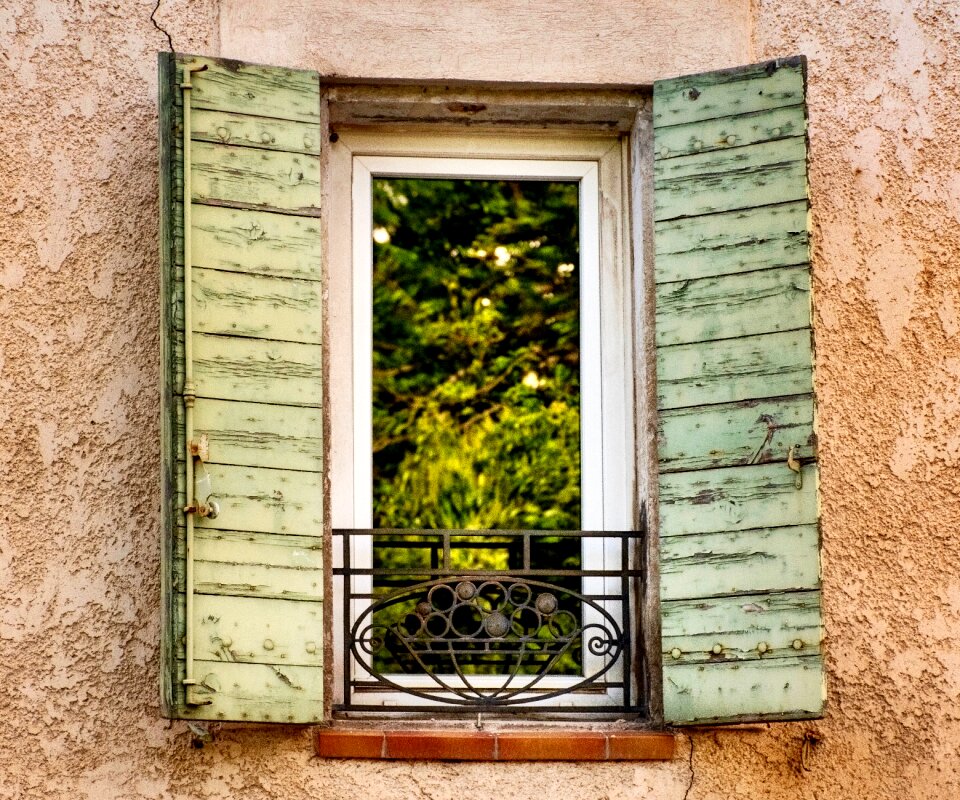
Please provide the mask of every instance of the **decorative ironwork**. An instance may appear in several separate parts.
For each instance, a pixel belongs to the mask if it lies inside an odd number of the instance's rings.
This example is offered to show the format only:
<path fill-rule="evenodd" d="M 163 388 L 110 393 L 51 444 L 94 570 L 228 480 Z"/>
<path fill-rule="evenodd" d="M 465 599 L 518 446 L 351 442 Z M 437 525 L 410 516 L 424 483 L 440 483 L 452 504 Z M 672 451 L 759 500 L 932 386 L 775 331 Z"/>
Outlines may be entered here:
<path fill-rule="evenodd" d="M 336 710 L 539 711 L 640 712 L 633 673 L 635 640 L 629 622 L 642 570 L 631 566 L 641 553 L 636 532 L 524 531 L 427 531 L 335 530 L 343 542 L 343 566 L 333 570 L 344 581 L 345 613 L 341 628 L 345 646 L 343 701 Z M 359 537 L 389 551 L 410 552 L 401 566 L 351 567 L 351 543 Z M 580 553 L 584 540 L 611 541 L 618 552 L 616 569 L 581 569 Z M 470 568 L 457 567 L 454 551 L 488 551 L 487 557 L 458 558 L 474 562 Z M 497 550 L 507 569 L 481 569 Z M 568 554 L 562 567 L 544 564 L 545 557 L 559 554 Z M 372 693 L 395 692 L 387 706 L 380 694 L 374 702 L 363 702 Z"/>

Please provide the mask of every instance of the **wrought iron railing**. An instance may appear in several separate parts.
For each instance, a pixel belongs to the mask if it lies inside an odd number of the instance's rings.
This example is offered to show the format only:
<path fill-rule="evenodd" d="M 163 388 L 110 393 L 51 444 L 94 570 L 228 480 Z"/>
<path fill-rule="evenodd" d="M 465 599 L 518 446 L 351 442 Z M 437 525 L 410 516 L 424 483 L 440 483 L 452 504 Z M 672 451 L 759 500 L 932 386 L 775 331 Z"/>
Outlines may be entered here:
<path fill-rule="evenodd" d="M 635 667 L 640 651 L 637 607 L 643 580 L 642 532 L 545 531 L 391 530 L 334 530 L 335 548 L 341 559 L 333 571 L 342 599 L 339 633 L 342 644 L 342 681 L 334 711 L 428 711 L 432 713 L 643 713 L 643 698 Z"/>

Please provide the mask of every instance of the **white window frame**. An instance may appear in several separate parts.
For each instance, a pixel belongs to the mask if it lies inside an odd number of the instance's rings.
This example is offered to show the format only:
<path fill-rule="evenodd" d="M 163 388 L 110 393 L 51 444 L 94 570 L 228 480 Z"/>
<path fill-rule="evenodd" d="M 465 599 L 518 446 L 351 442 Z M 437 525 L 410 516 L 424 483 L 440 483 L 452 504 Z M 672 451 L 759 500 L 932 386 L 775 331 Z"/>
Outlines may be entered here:
<path fill-rule="evenodd" d="M 333 528 L 370 528 L 372 521 L 372 428 L 371 424 L 372 296 L 371 180 L 376 177 L 464 177 L 528 180 L 576 180 L 580 183 L 581 379 L 581 423 L 582 529 L 587 530 L 629 530 L 635 528 L 636 462 L 634 435 L 637 402 L 634 391 L 634 285 L 629 248 L 629 145 L 627 137 L 614 135 L 416 133 L 365 129 L 341 130 L 329 151 L 329 188 L 328 242 L 329 328 L 337 334 L 330 337 L 330 437 L 331 517 Z M 615 569 L 620 562 L 619 540 L 585 540 L 583 568 Z M 344 656 L 341 625 L 334 624 L 334 704 L 342 702 Z M 372 542 L 358 536 L 351 546 L 351 563 L 357 567 L 372 566 Z M 364 705 L 409 705 L 410 698 L 396 692 L 364 693 Z M 551 705 L 605 704 L 594 692 L 587 699 L 572 692 L 550 701 Z M 617 587 L 603 587 L 601 578 L 584 578 L 585 593 L 617 591 Z M 334 583 L 334 620 L 343 619 L 343 597 Z M 557 688 L 580 679 L 556 677 L 540 683 L 541 688 Z M 390 676 L 400 684 L 424 681 L 416 676 Z M 620 619 L 619 603 L 607 602 L 604 607 Z M 623 702 L 617 691 L 607 694 L 610 706 Z M 334 567 L 340 566 L 340 552 L 334 552 Z M 361 608 L 348 610 L 353 621 Z M 615 681 L 624 676 L 607 673 Z M 587 661 L 585 671 L 596 667 Z"/>

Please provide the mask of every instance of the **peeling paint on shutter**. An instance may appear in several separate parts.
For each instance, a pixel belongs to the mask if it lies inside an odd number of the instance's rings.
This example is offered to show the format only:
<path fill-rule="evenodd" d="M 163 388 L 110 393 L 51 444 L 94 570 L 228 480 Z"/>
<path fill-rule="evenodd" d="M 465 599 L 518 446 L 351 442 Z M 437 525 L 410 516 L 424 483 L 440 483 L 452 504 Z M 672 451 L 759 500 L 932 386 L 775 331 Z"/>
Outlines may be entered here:
<path fill-rule="evenodd" d="M 672 724 L 698 724 L 820 717 L 824 705 L 817 494 L 816 443 L 814 435 L 806 158 L 805 59 L 799 57 L 725 71 L 661 81 L 654 88 L 656 330 L 659 422 L 661 597 L 664 718 Z"/>
<path fill-rule="evenodd" d="M 323 622 L 324 558 L 320 225 L 320 99 L 317 73 L 161 53 L 160 76 L 163 438 L 163 701 L 165 714 L 177 718 L 281 722 L 316 722 L 324 716 Z M 193 414 L 194 440 L 206 435 L 210 455 L 195 462 L 194 486 L 209 485 L 220 512 L 215 518 L 195 515 L 191 552 L 188 556 L 184 506 L 202 491 L 186 491 L 184 302 L 192 301 L 192 367 L 196 396 Z M 182 69 L 189 64 L 205 66 L 191 76 L 191 197 L 184 199 Z M 190 287 L 184 286 L 184 202 L 191 214 Z"/>

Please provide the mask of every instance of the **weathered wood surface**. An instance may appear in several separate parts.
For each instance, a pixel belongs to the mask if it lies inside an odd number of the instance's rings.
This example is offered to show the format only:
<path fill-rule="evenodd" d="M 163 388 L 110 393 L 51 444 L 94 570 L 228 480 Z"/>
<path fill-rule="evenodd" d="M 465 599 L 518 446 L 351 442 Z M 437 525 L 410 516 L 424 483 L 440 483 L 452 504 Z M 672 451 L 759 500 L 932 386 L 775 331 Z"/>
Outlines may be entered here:
<path fill-rule="evenodd" d="M 740 337 L 772 332 L 810 328 L 810 274 L 806 264 L 751 273 L 659 284 L 656 290 L 656 340 L 658 345 L 671 345 L 708 340 Z"/>
<path fill-rule="evenodd" d="M 316 282 L 195 268 L 193 272 L 194 330 L 198 333 L 217 334 L 316 344 L 321 342 L 321 321 L 322 283 Z M 182 308 L 178 308 L 178 324 L 182 327 Z"/>
<path fill-rule="evenodd" d="M 213 701 L 208 705 L 192 707 L 184 705 L 183 690 L 179 683 L 183 676 L 183 662 L 178 662 L 178 699 L 183 718 L 195 719 L 249 721 L 280 723 L 316 723 L 323 720 L 324 671 L 321 666 L 285 665 L 197 660 L 195 667 L 198 682 L 197 696 Z"/>
<path fill-rule="evenodd" d="M 304 215 L 319 216 L 320 206 L 319 178 L 320 174 L 320 162 L 317 156 L 202 142 L 194 142 L 192 149 L 192 198 L 195 203 L 221 204 L 233 207 L 280 211 Z"/>
<path fill-rule="evenodd" d="M 655 226 L 656 254 L 655 273 L 657 282 L 689 280 L 807 263 L 809 259 L 808 208 L 806 200 L 733 211 L 719 214 L 657 222 Z"/>
<path fill-rule="evenodd" d="M 194 338 L 194 373 L 198 396 L 207 398 L 320 407 L 322 398 L 322 347 L 316 345 L 245 338 L 196 334 Z M 182 342 L 177 341 L 176 348 L 178 363 L 182 366 Z"/>
<path fill-rule="evenodd" d="M 195 592 L 202 594 L 215 594 L 317 601 L 323 599 L 323 546 L 321 538 L 236 531 L 201 530 L 195 534 Z M 182 565 L 185 558 L 185 530 L 178 528 L 176 553 L 181 565 L 174 570 L 176 591 L 184 591 L 185 586 Z"/>
<path fill-rule="evenodd" d="M 674 126 L 658 128 L 655 143 L 655 157 L 660 160 L 715 150 L 724 150 L 794 136 L 803 136 L 806 130 L 806 120 L 803 105 L 794 105 L 734 116 L 725 116 L 715 119 Z"/>
<path fill-rule="evenodd" d="M 323 527 L 323 477 L 321 473 L 215 464 L 205 466 L 211 477 L 214 499 L 220 504 L 220 515 L 215 519 L 199 517 L 196 522 L 197 528 L 289 534 L 314 537 L 321 534 Z"/>
<path fill-rule="evenodd" d="M 655 162 L 654 217 L 656 221 L 743 209 L 804 199 L 807 195 L 805 138 L 793 137 L 729 150 L 701 153 Z"/>
<path fill-rule="evenodd" d="M 662 651 L 665 664 L 704 663 L 783 658 L 819 654 L 822 635 L 820 624 L 820 591 L 793 592 L 667 601 L 662 603 Z"/>
<path fill-rule="evenodd" d="M 665 409 L 708 404 L 728 403 L 749 399 L 810 393 L 812 389 L 811 334 L 808 329 L 658 348 L 657 359 L 659 409 Z"/>
<path fill-rule="evenodd" d="M 763 465 L 736 467 L 665 474 L 660 479 L 660 535 L 662 539 L 671 536 L 706 533 L 716 531 L 745 531 L 753 529 L 817 523 L 816 465 L 805 465 L 802 469 L 802 488 L 797 489 L 794 482 L 796 475 L 782 462 Z"/>
<path fill-rule="evenodd" d="M 210 462 L 215 463 L 297 470 L 322 471 L 323 462 L 322 413 L 320 408 L 272 405 L 265 403 L 248 403 L 199 398 L 195 406 L 195 431 L 197 435 L 207 433 L 210 444 Z M 178 435 L 183 436 L 182 408 L 177 415 Z"/>
<path fill-rule="evenodd" d="M 193 63 L 207 65 L 206 70 L 192 74 L 192 109 L 207 109 L 279 119 L 297 120 L 310 123 L 320 123 L 320 89 L 319 76 L 316 72 L 250 64 L 229 60 L 179 54 L 177 58 L 178 65 Z M 175 92 L 175 104 L 182 107 L 182 96 Z M 176 73 L 179 80 L 181 74 L 179 65 Z"/>
<path fill-rule="evenodd" d="M 679 77 L 656 82 L 654 86 L 654 129 L 675 125 L 749 113 L 768 109 L 805 103 L 804 57 L 785 59 L 720 71 Z"/>
<path fill-rule="evenodd" d="M 245 209 L 239 209 L 215 206 L 195 205 L 193 209 L 193 257 L 195 266 L 235 272 L 242 272 L 309 280 L 321 280 L 320 226 L 319 219 Z M 182 241 L 182 209 L 178 215 L 177 237 Z"/>
<path fill-rule="evenodd" d="M 732 594 L 797 590 L 815 588 L 820 585 L 818 550 L 819 534 L 816 524 L 744 531 L 722 531 L 706 534 L 662 537 L 661 541 L 660 564 L 660 592 L 662 601 L 713 597 Z"/>
<path fill-rule="evenodd" d="M 195 141 L 201 141 L 262 149 L 320 155 L 320 126 L 315 124 L 206 110 L 196 109 L 191 115 L 191 138 Z"/>
<path fill-rule="evenodd" d="M 321 666 L 323 662 L 323 604 L 317 601 L 203 594 L 198 592 L 194 602 L 194 618 L 191 626 L 196 656 L 199 660 L 286 665 Z"/>
<path fill-rule="evenodd" d="M 662 473 L 699 469 L 756 464 L 786 460 L 790 446 L 796 446 L 795 458 L 807 460 L 815 456 L 815 440 L 813 428 L 813 398 L 809 394 L 791 397 L 751 400 L 713 406 L 698 406 L 663 411 L 659 416 L 659 453 L 660 469 Z"/>
<path fill-rule="evenodd" d="M 822 716 L 825 699 L 824 673 L 822 657 L 815 655 L 806 657 L 703 664 L 664 665 L 664 716 L 674 724 L 701 724 L 813 718 Z"/>

